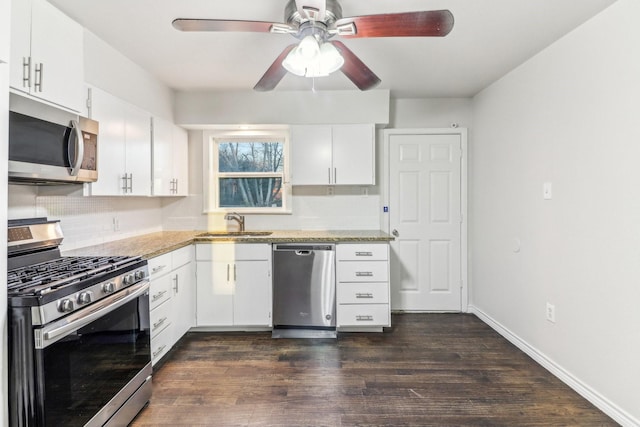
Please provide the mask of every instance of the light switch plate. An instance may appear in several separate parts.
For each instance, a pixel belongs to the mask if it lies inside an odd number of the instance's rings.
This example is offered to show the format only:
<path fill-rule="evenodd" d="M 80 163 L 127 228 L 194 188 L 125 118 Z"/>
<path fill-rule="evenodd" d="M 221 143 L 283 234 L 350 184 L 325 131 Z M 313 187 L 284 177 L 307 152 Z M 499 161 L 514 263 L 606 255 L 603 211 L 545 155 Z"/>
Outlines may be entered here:
<path fill-rule="evenodd" d="M 548 200 L 552 199 L 552 183 L 550 182 L 545 182 L 543 185 L 543 198 L 546 200 Z"/>

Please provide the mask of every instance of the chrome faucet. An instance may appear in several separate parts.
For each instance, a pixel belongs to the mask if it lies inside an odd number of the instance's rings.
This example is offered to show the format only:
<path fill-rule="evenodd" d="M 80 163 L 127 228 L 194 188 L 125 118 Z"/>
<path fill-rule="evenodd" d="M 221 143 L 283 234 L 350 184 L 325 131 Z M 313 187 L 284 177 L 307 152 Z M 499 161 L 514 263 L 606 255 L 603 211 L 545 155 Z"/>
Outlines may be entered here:
<path fill-rule="evenodd" d="M 240 229 L 241 232 L 245 231 L 245 217 L 234 212 L 225 215 L 224 219 L 227 220 L 233 220 L 238 222 Z"/>

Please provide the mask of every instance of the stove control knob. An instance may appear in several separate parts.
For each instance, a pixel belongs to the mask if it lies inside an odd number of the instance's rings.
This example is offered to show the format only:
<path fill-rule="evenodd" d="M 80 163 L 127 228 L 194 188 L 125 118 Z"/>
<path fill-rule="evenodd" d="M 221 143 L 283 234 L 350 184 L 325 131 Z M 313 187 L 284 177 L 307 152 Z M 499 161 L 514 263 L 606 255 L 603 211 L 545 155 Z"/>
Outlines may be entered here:
<path fill-rule="evenodd" d="M 102 291 L 106 294 L 112 293 L 115 292 L 116 288 L 116 286 L 114 282 L 108 282 L 102 284 Z"/>
<path fill-rule="evenodd" d="M 81 292 L 78 296 L 77 300 L 78 304 L 87 304 L 91 302 L 91 293 L 89 292 Z"/>
<path fill-rule="evenodd" d="M 140 280 L 144 279 L 145 275 L 145 274 L 144 270 L 140 270 L 135 272 L 135 278 L 136 280 Z"/>
<path fill-rule="evenodd" d="M 68 299 L 64 299 L 58 303 L 58 311 L 63 313 L 68 312 L 70 312 L 74 310 L 74 305 L 72 300 Z"/>
<path fill-rule="evenodd" d="M 129 274 L 125 276 L 124 275 L 123 282 L 126 285 L 130 285 L 134 283 L 135 279 L 135 278 L 133 274 Z"/>

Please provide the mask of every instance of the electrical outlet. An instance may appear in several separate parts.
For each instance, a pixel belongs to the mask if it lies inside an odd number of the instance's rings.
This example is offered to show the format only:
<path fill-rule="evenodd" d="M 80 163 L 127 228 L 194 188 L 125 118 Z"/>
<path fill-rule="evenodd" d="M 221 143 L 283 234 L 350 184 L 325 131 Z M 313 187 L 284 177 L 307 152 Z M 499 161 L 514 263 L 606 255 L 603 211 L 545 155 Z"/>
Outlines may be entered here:
<path fill-rule="evenodd" d="M 328 186 L 327 189 L 327 196 L 333 196 L 335 194 L 335 190 L 333 186 Z"/>
<path fill-rule="evenodd" d="M 113 231 L 118 231 L 120 230 L 120 226 L 119 219 L 117 217 L 113 217 L 112 221 L 113 225 Z"/>
<path fill-rule="evenodd" d="M 547 301 L 546 306 L 546 320 L 550 322 L 554 323 L 556 322 L 555 311 L 555 306 Z"/>
<path fill-rule="evenodd" d="M 368 197 L 369 193 L 369 191 L 368 187 L 361 187 L 361 192 L 362 196 L 367 197 Z"/>

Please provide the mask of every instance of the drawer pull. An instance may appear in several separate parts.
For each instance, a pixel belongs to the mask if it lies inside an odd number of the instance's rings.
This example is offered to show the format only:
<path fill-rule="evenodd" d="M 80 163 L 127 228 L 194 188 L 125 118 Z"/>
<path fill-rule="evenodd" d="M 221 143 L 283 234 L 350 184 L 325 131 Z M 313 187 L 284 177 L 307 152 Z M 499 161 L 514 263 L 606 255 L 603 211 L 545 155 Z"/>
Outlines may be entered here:
<path fill-rule="evenodd" d="M 157 273 L 167 267 L 165 266 L 167 265 L 160 265 L 153 268 L 151 274 Z"/>
<path fill-rule="evenodd" d="M 356 253 L 355 251 L 355 256 L 365 256 L 369 257 L 373 256 L 373 253 L 371 252 L 361 251 L 357 251 Z"/>
<path fill-rule="evenodd" d="M 164 290 L 157 293 L 152 296 L 152 301 L 155 301 L 163 297 L 167 292 L 167 290 Z"/>
<path fill-rule="evenodd" d="M 356 293 L 356 298 L 364 298 L 371 299 L 373 298 L 373 294 L 371 293 Z"/>
<path fill-rule="evenodd" d="M 162 353 L 166 347 L 166 345 L 162 345 L 159 349 L 153 352 L 153 355 L 154 359 L 158 355 Z"/>
<path fill-rule="evenodd" d="M 374 320 L 372 315 L 356 315 L 356 321 L 372 321 Z"/>
<path fill-rule="evenodd" d="M 164 323 L 167 319 L 167 317 L 164 317 L 159 320 L 159 321 L 154 323 L 153 325 L 153 329 L 155 329 Z"/>
<path fill-rule="evenodd" d="M 372 277 L 374 275 L 373 272 L 357 272 L 354 274 L 358 277 Z"/>

